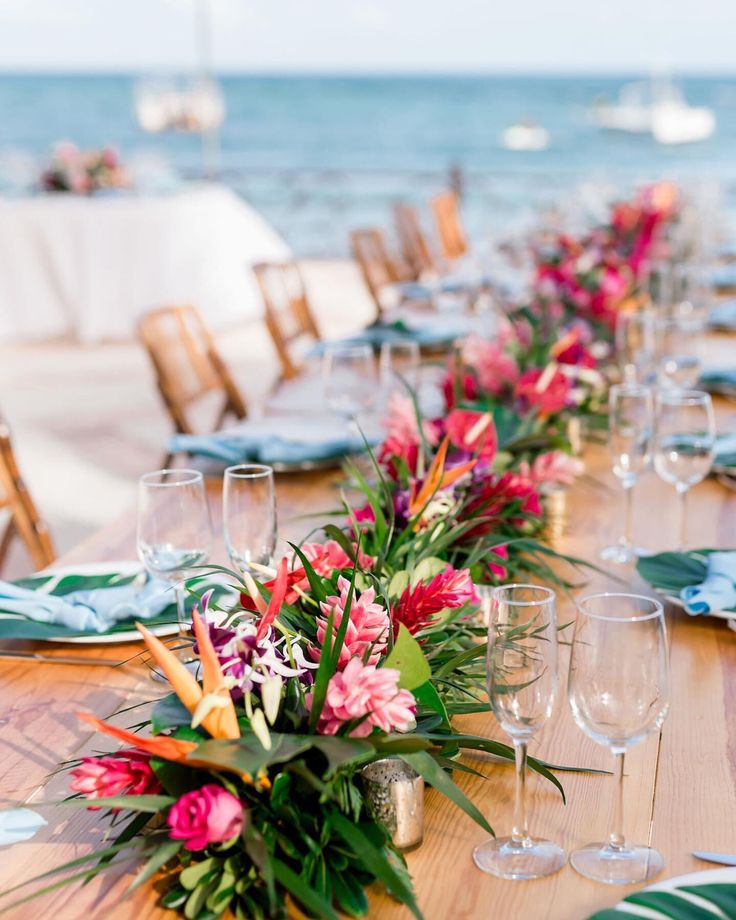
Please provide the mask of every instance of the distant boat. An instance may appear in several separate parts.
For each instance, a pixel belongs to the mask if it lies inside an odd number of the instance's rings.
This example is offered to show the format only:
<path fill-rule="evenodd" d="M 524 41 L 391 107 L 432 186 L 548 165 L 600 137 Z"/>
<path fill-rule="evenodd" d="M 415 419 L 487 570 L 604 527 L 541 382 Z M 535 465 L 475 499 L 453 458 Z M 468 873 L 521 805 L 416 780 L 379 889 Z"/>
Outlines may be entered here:
<path fill-rule="evenodd" d="M 592 107 L 592 118 L 602 128 L 636 134 L 650 134 L 658 143 L 668 145 L 697 142 L 709 138 L 714 132 L 716 125 L 715 115 L 710 108 L 689 106 L 682 92 L 668 79 L 654 79 L 628 84 L 621 88 L 618 103 L 611 103 L 606 100 L 598 100 Z"/>
<path fill-rule="evenodd" d="M 507 127 L 501 134 L 501 144 L 505 149 L 513 151 L 543 151 L 549 146 L 549 135 L 546 129 L 529 120 L 524 120 Z"/>

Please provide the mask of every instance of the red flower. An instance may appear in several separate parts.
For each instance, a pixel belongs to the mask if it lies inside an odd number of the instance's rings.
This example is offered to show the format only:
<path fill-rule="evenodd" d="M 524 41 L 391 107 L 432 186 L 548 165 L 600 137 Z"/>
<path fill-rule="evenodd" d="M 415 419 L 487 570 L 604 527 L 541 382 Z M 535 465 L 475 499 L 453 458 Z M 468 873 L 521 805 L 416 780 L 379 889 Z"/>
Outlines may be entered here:
<path fill-rule="evenodd" d="M 419 583 L 413 586 L 407 586 L 393 610 L 394 632 L 398 633 L 398 628 L 401 623 L 413 634 L 428 626 L 436 614 L 447 608 L 454 609 L 462 606 L 467 603 L 479 601 L 468 569 L 457 570 L 448 565 L 446 569 L 437 575 L 427 584 Z"/>
<path fill-rule="evenodd" d="M 524 373 L 517 383 L 516 394 L 525 409 L 536 408 L 540 417 L 546 417 L 561 411 L 566 406 L 568 397 L 569 383 L 564 374 L 557 368 L 551 365 L 546 368 L 532 369 Z"/>
<path fill-rule="evenodd" d="M 512 472 L 508 472 L 500 476 L 488 477 L 481 482 L 465 511 L 465 519 L 469 520 L 476 516 L 484 519 L 465 535 L 466 540 L 492 532 L 506 516 L 510 505 L 518 505 L 515 512 L 536 516 L 541 515 L 541 504 L 539 495 L 533 483 L 527 478 Z M 510 522 L 515 524 L 515 517 L 509 517 Z"/>
<path fill-rule="evenodd" d="M 459 409 L 454 409 L 445 420 L 445 431 L 451 444 L 458 449 L 491 461 L 495 455 L 497 447 L 497 436 L 493 416 L 489 413 Z"/>
<path fill-rule="evenodd" d="M 446 405 L 448 409 L 452 409 L 457 403 L 457 393 L 458 389 L 462 399 L 469 401 L 475 401 L 479 396 L 479 392 L 477 380 L 473 374 L 469 372 L 465 372 L 460 375 L 453 369 L 450 369 L 443 379 L 443 391 Z"/>
<path fill-rule="evenodd" d="M 497 559 L 504 560 L 508 560 L 508 549 L 506 545 L 497 545 L 491 551 L 491 557 L 487 562 L 487 566 L 492 575 L 496 578 L 501 581 L 507 578 L 508 572 L 506 566 L 495 560 Z"/>
<path fill-rule="evenodd" d="M 74 778 L 69 787 L 89 799 L 128 795 L 155 794 L 162 788 L 150 765 L 150 755 L 133 749 L 125 749 L 109 755 L 98 757 L 84 757 L 79 767 L 70 772 Z M 100 806 L 91 805 L 89 810 L 97 810 Z"/>

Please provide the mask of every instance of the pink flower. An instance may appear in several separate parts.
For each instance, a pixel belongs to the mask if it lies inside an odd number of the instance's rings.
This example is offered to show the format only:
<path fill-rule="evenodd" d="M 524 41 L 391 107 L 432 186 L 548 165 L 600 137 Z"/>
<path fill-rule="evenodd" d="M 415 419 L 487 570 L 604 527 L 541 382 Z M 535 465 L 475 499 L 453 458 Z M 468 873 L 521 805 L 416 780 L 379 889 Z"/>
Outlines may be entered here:
<path fill-rule="evenodd" d="M 536 485 L 550 484 L 570 486 L 577 476 L 581 475 L 584 470 L 584 464 L 578 459 L 562 451 L 552 451 L 540 455 L 536 458 L 530 468 L 527 463 L 522 464 L 520 468 L 521 475 L 529 479 Z"/>
<path fill-rule="evenodd" d="M 420 443 L 421 438 L 415 405 L 411 397 L 394 391 L 389 398 L 388 413 L 382 423 L 387 433 L 387 438 L 394 438 L 401 442 Z M 430 445 L 436 445 L 438 441 L 436 430 L 427 422 L 422 420 L 422 430 L 424 437 Z"/>
<path fill-rule="evenodd" d="M 519 376 L 519 368 L 514 358 L 505 352 L 502 346 L 498 342 L 486 340 L 476 335 L 471 335 L 464 342 L 462 348 L 462 360 L 464 364 L 475 370 L 481 388 L 492 395 L 499 395 L 504 389 L 513 387 Z"/>
<path fill-rule="evenodd" d="M 453 409 L 445 420 L 445 431 L 453 447 L 468 453 L 475 454 L 486 460 L 492 460 L 495 455 L 497 446 L 497 436 L 493 416 L 489 413 L 460 409 Z"/>
<path fill-rule="evenodd" d="M 541 418 L 560 412 L 567 405 L 569 385 L 565 376 L 559 369 L 549 365 L 547 369 L 538 368 L 529 370 L 522 375 L 517 383 L 516 394 L 526 409 L 535 408 Z"/>
<path fill-rule="evenodd" d="M 98 757 L 84 757 L 79 767 L 70 772 L 74 778 L 69 787 L 89 799 L 95 799 L 123 795 L 155 794 L 162 788 L 150 765 L 150 755 L 131 749 L 125 749 L 114 754 Z M 100 806 L 90 806 L 91 811 L 96 809 Z"/>
<path fill-rule="evenodd" d="M 487 566 L 491 574 L 496 578 L 501 581 L 507 578 L 508 572 L 507 567 L 497 560 L 508 560 L 508 549 L 506 545 L 499 545 L 492 548 L 490 557 L 487 561 Z"/>
<path fill-rule="evenodd" d="M 415 699 L 410 691 L 398 688 L 399 671 L 389 668 L 377 669 L 374 665 L 362 663 L 359 658 L 353 658 L 344 670 L 333 675 L 329 682 L 324 705 L 317 728 L 320 734 L 334 735 L 345 723 L 362 719 L 348 734 L 352 737 L 367 737 L 376 726 L 384 732 L 408 730 L 413 724 L 416 707 Z M 312 696 L 307 700 L 311 706 Z"/>
<path fill-rule="evenodd" d="M 170 837 L 175 840 L 183 840 L 185 848 L 192 851 L 205 849 L 210 844 L 225 842 L 240 834 L 245 822 L 245 812 L 241 801 L 218 784 L 210 783 L 185 794 L 171 807 L 167 819 L 170 829 Z"/>
<path fill-rule="evenodd" d="M 375 664 L 379 661 L 387 646 L 390 628 L 390 620 L 388 612 L 383 606 L 375 602 L 375 590 L 370 588 L 359 594 L 355 592 L 350 606 L 348 626 L 338 660 L 338 668 L 344 668 L 354 656 L 366 659 L 368 663 Z M 340 596 L 332 595 L 319 605 L 324 616 L 317 618 L 317 636 L 320 646 L 324 645 L 329 615 L 333 615 L 333 636 L 340 625 L 345 612 L 350 585 L 348 580 L 341 576 L 337 579 Z M 321 651 L 314 649 L 314 655 L 318 658 Z"/>
<path fill-rule="evenodd" d="M 444 609 L 455 609 L 467 603 L 477 602 L 478 598 L 468 569 L 456 570 L 449 564 L 444 571 L 438 574 L 426 585 L 421 583 L 405 588 L 393 612 L 394 629 L 398 632 L 398 626 L 402 623 L 413 635 L 430 624 L 434 616 Z"/>

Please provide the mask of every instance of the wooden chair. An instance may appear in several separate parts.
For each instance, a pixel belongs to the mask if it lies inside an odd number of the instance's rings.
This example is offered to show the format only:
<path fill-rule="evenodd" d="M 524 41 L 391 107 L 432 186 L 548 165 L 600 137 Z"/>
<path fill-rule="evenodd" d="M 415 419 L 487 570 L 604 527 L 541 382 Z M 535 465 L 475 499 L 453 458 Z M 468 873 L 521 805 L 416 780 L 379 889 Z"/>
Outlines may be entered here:
<path fill-rule="evenodd" d="M 321 336 L 309 304 L 301 274 L 296 263 L 260 263 L 253 267 L 264 302 L 266 324 L 278 354 L 284 379 L 296 378 L 301 369 L 301 363 L 292 348 L 300 341 L 308 340 L 319 341 Z"/>
<path fill-rule="evenodd" d="M 246 405 L 227 367 L 218 352 L 212 337 L 196 309 L 191 306 L 173 306 L 156 309 L 148 313 L 138 323 L 138 337 L 146 348 L 155 370 L 159 390 L 177 433 L 194 434 L 188 414 L 190 406 L 208 393 L 220 391 L 225 398 L 215 425 L 215 430 L 220 427 L 229 413 L 242 420 L 247 414 Z"/>
<path fill-rule="evenodd" d="M 427 239 L 421 226 L 416 208 L 408 203 L 399 202 L 394 207 L 394 221 L 401 252 L 405 261 L 411 268 L 414 279 L 418 279 L 428 273 L 437 273 L 437 266 Z"/>
<path fill-rule="evenodd" d="M 41 569 L 51 564 L 57 556 L 48 527 L 40 516 L 20 474 L 12 447 L 9 429 L 5 421 L 0 418 L 0 488 L 2 492 L 0 499 L 0 507 L 9 509 L 10 517 L 0 538 L 0 566 L 3 565 L 13 538 L 18 536 L 25 545 L 36 568 Z"/>
<path fill-rule="evenodd" d="M 376 228 L 365 228 L 352 231 L 350 235 L 351 248 L 376 307 L 378 318 L 384 313 L 388 306 L 386 293 L 392 286 L 402 282 L 411 280 L 411 273 L 403 262 L 392 257 L 388 250 L 383 232 Z"/>
<path fill-rule="evenodd" d="M 445 191 L 435 196 L 431 201 L 431 205 L 444 258 L 451 262 L 469 253 L 468 248 L 467 238 L 462 226 L 459 210 L 459 203 L 456 193 L 452 191 Z"/>

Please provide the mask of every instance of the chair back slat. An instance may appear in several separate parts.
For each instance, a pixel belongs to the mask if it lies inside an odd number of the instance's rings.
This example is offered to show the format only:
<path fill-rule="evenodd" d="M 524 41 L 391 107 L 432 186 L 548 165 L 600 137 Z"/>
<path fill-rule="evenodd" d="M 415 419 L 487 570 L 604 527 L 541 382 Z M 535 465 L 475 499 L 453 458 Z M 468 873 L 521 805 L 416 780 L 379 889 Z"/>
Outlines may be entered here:
<path fill-rule="evenodd" d="M 266 324 L 279 357 L 283 377 L 288 379 L 297 376 L 301 369 L 301 362 L 294 351 L 300 340 L 320 341 L 321 336 L 311 308 L 301 274 L 296 263 L 286 263 L 258 263 L 253 269 L 263 298 Z"/>
<path fill-rule="evenodd" d="M 239 419 L 247 415 L 245 403 L 226 365 L 220 356 L 213 339 L 197 310 L 191 306 L 171 306 L 150 311 L 138 323 L 138 336 L 148 353 L 155 371 L 159 390 L 176 430 L 182 433 L 194 433 L 187 412 L 188 406 L 210 392 L 221 391 L 225 400 L 217 424 L 219 425 L 229 412 Z"/>
<path fill-rule="evenodd" d="M 390 286 L 409 278 L 389 253 L 383 232 L 377 228 L 363 228 L 351 232 L 350 237 L 352 253 L 359 266 L 363 277 L 376 307 L 377 315 L 381 316 L 385 309 L 384 291 Z"/>
<path fill-rule="evenodd" d="M 0 489 L 2 493 L 0 505 L 7 507 L 10 513 L 10 518 L 0 542 L 0 567 L 5 560 L 12 537 L 17 534 L 27 548 L 36 569 L 41 569 L 51 564 L 57 556 L 51 535 L 21 477 L 13 449 L 8 425 L 0 419 Z"/>
<path fill-rule="evenodd" d="M 431 205 L 444 258 L 451 262 L 467 254 L 468 250 L 467 238 L 462 225 L 459 210 L 459 201 L 456 193 L 452 191 L 445 191 L 435 196 L 431 201 Z"/>
<path fill-rule="evenodd" d="M 437 271 L 437 266 L 428 241 L 421 226 L 416 208 L 408 203 L 400 202 L 394 206 L 394 218 L 397 235 L 404 260 L 411 268 L 414 281 L 427 273 L 433 273 Z"/>

